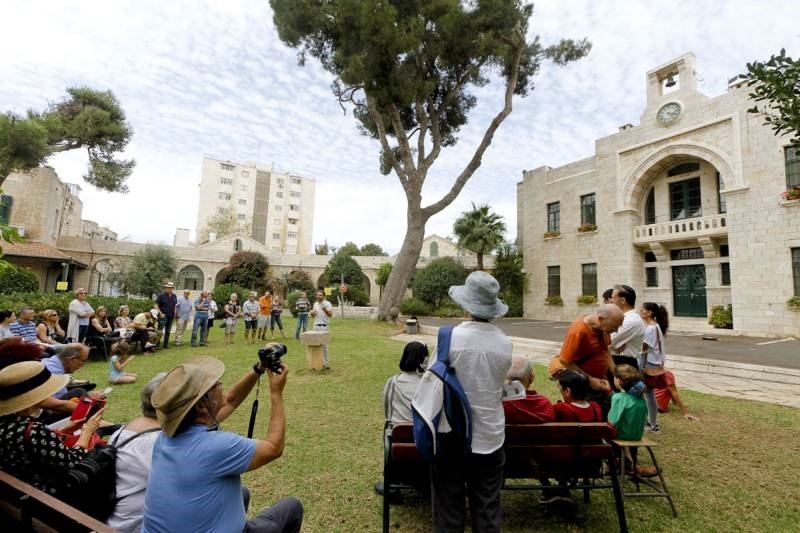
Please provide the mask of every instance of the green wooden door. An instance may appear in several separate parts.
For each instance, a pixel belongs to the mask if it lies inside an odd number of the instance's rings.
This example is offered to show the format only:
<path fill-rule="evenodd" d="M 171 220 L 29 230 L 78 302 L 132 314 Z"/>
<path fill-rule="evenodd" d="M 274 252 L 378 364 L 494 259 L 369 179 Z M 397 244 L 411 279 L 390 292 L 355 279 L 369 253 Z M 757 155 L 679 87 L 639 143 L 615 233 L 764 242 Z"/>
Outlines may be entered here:
<path fill-rule="evenodd" d="M 704 265 L 690 265 L 688 266 L 679 266 L 673 267 L 673 280 L 674 312 L 676 316 L 697 317 L 707 317 L 706 298 L 706 274 Z"/>

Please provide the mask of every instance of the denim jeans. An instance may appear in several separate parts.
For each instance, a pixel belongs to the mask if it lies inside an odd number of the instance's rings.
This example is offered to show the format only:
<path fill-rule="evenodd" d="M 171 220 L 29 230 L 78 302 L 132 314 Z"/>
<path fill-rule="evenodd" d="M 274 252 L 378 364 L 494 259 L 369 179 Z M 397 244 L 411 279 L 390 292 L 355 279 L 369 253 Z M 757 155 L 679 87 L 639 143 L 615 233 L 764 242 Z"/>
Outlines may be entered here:
<path fill-rule="evenodd" d="M 196 346 L 197 342 L 198 330 L 199 332 L 199 345 L 205 345 L 206 339 L 208 316 L 203 314 L 199 313 L 195 315 L 192 331 L 191 342 L 191 346 Z"/>
<path fill-rule="evenodd" d="M 308 320 L 308 316 L 309 316 L 307 312 L 299 312 L 297 318 L 297 322 L 295 336 L 299 341 L 299 337 L 302 327 L 302 332 L 305 332 L 307 330 Z"/>

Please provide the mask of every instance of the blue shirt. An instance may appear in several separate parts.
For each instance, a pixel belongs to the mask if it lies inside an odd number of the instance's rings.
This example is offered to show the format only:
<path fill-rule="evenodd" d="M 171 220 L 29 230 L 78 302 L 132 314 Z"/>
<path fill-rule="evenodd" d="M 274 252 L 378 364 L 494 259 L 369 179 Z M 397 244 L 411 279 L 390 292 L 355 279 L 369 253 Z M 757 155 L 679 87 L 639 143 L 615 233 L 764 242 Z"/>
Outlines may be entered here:
<path fill-rule="evenodd" d="M 13 335 L 18 336 L 23 338 L 25 342 L 35 342 L 37 338 L 36 326 L 33 321 L 29 321 L 26 323 L 22 323 L 19 319 L 10 325 L 10 329 Z"/>
<path fill-rule="evenodd" d="M 54 355 L 47 358 L 42 359 L 41 361 L 45 368 L 47 368 L 50 373 L 54 375 L 62 375 L 66 373 L 61 360 L 58 355 Z M 59 398 L 64 395 L 67 391 L 66 387 L 65 387 L 55 392 L 52 396 L 55 398 Z"/>
<path fill-rule="evenodd" d="M 169 437 L 162 433 L 158 436 L 153 449 L 152 466 L 146 492 L 142 533 L 171 532 L 240 532 L 244 530 L 246 519 L 240 475 L 246 471 L 255 453 L 256 441 L 232 433 L 210 430 L 205 426 L 195 425 L 175 437 Z"/>
<path fill-rule="evenodd" d="M 184 297 L 180 297 L 182 298 L 178 298 L 176 305 L 176 311 L 179 319 L 184 320 L 188 320 L 193 307 L 193 303 L 191 299 Z"/>
<path fill-rule="evenodd" d="M 210 304 L 208 299 L 205 300 L 201 298 L 197 298 L 194 302 L 195 308 L 195 319 L 201 318 L 208 318 L 208 312 Z"/>

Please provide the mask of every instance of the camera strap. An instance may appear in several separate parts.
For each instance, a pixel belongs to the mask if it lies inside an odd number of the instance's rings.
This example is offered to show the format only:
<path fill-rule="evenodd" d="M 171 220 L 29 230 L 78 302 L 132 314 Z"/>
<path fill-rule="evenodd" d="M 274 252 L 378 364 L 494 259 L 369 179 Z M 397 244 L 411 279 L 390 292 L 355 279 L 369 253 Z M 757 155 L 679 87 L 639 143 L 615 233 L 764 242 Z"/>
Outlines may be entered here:
<path fill-rule="evenodd" d="M 260 385 L 262 375 L 258 376 L 257 380 L 256 389 L 256 396 L 252 406 L 248 429 L 247 438 L 252 438 L 256 418 L 258 410 L 259 403 L 259 399 Z"/>

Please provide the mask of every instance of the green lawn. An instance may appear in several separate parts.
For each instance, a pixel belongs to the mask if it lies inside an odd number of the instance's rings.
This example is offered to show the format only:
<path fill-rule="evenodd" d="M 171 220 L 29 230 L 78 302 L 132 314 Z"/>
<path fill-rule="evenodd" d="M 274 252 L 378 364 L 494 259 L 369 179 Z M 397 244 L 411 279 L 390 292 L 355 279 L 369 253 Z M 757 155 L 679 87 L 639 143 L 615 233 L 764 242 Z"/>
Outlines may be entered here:
<path fill-rule="evenodd" d="M 358 320 L 332 321 L 331 371 L 320 373 L 306 370 L 303 348 L 292 338 L 286 341 L 290 351 L 285 359 L 291 371 L 286 389 L 287 437 L 285 454 L 280 460 L 244 478 L 253 493 L 252 512 L 283 496 L 292 494 L 302 499 L 306 510 L 304 532 L 380 531 L 381 501 L 371 488 L 382 472 L 382 388 L 386 378 L 396 372 L 403 345 L 388 338 L 400 329 L 387 324 Z M 673 519 L 665 500 L 627 501 L 626 506 L 630 531 L 740 531 L 777 532 L 796 531 L 800 522 L 800 410 L 766 404 L 717 397 L 686 391 L 683 396 L 702 423 L 685 422 L 675 410 L 661 418 L 662 433 L 654 438 L 660 443 L 657 453 L 678 508 L 679 518 Z M 216 356 L 226 364 L 225 385 L 234 383 L 256 361 L 256 347 L 244 344 L 241 329 L 235 346 L 224 347 L 222 329 L 213 329 L 210 346 L 194 349 L 186 346 L 137 357 L 127 369 L 140 375 L 140 383 L 115 386 L 107 410 L 107 420 L 124 421 L 138 415 L 140 386 L 158 371 L 167 370 L 192 353 Z M 580 503 L 570 517 L 554 514 L 536 504 L 537 492 L 503 493 L 504 531 L 614 531 L 617 526 L 612 499 L 598 490 L 587 507 Z M 398 531 L 430 531 L 430 511 L 428 503 L 410 496 L 392 509 L 392 527 Z M 224 425 L 224 429 L 245 435 L 253 395 Z M 102 388 L 108 382 L 106 365 L 98 361 L 90 363 L 75 376 L 97 381 Z M 264 389 L 255 436 L 264 435 L 268 416 L 268 396 Z M 538 389 L 554 400 L 557 394 L 553 384 L 542 378 L 537 380 Z M 293 331 L 294 320 L 287 319 L 287 331 Z M 544 377 L 544 368 L 536 369 Z"/>

